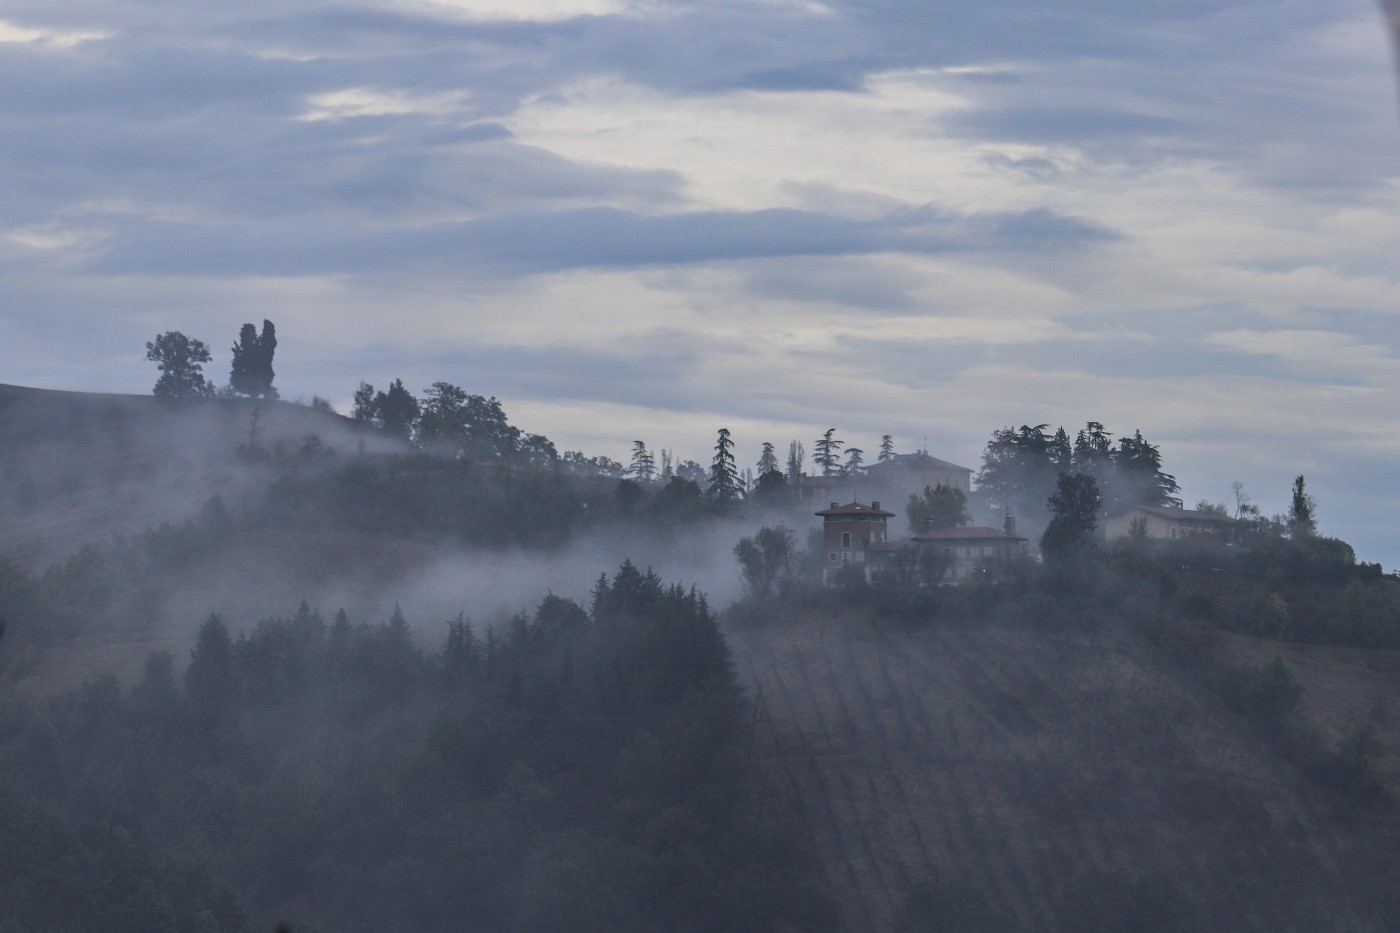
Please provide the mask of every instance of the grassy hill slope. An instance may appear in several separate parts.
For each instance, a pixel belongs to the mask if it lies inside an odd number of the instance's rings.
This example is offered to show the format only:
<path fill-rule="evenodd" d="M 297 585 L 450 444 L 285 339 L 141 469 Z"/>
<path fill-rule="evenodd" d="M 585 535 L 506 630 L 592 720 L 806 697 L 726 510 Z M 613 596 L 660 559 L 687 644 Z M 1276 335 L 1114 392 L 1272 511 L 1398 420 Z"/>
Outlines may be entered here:
<path fill-rule="evenodd" d="M 285 458 L 332 449 L 347 453 L 398 449 L 377 433 L 359 431 L 351 420 L 330 412 L 290 403 L 235 399 L 172 401 L 145 396 L 69 392 L 0 385 L 0 538 L 0 551 L 25 553 L 42 561 L 66 554 L 81 545 L 193 515 L 212 495 L 222 495 L 232 508 L 267 481 L 239 451 L 254 447 L 266 457 Z"/>

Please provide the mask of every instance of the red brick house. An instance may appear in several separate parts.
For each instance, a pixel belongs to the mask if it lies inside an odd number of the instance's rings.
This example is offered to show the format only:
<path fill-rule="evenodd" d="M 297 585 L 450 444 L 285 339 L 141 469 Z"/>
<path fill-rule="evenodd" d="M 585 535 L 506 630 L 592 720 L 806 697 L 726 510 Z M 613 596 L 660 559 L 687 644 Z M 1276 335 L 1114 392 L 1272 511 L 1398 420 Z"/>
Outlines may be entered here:
<path fill-rule="evenodd" d="M 895 514 L 881 509 L 879 501 L 867 505 L 857 502 L 842 505 L 832 501 L 830 508 L 814 513 L 823 519 L 823 547 L 826 557 L 823 566 L 823 582 L 830 585 L 843 568 L 856 565 L 869 580 L 868 565 L 871 549 L 887 542 L 887 521 Z"/>

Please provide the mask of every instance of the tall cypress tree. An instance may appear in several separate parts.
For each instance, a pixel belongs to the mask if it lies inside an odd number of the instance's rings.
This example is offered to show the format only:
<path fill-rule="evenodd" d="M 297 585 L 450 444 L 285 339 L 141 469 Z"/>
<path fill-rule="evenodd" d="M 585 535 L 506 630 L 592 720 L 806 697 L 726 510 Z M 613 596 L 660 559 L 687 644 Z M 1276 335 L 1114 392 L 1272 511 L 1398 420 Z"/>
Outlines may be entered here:
<path fill-rule="evenodd" d="M 278 391 L 272 385 L 275 375 L 272 364 L 277 343 L 274 324 L 265 318 L 260 336 L 252 323 L 245 323 L 240 330 L 238 341 L 231 347 L 233 355 L 230 376 L 230 384 L 234 391 L 244 396 L 274 399 L 278 398 Z"/>

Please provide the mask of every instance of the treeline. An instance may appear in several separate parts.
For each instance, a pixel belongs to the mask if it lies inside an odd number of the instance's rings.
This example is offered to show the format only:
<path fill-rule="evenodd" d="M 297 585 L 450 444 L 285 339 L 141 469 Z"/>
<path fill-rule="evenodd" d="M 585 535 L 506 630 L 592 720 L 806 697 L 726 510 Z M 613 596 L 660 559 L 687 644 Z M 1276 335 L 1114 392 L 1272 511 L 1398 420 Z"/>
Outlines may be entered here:
<path fill-rule="evenodd" d="M 589 609 L 556 596 L 482 636 L 462 617 L 449 623 L 442 647 L 425 651 L 399 612 L 384 625 L 354 624 L 341 612 L 329 623 L 308 607 L 235 636 L 216 616 L 205 622 L 183 675 L 168 654 L 152 654 L 140 681 L 127 690 L 108 676 L 47 704 L 5 706 L 0 723 L 0 804 L 8 818 L 0 903 L 7 930 L 246 930 L 287 922 L 297 931 L 413 929 L 591 931 L 834 929 L 830 905 L 816 889 L 798 838 L 765 807 L 749 760 L 747 720 L 724 642 L 702 597 L 628 565 L 598 581 Z"/>
<path fill-rule="evenodd" d="M 1047 424 L 996 429 L 984 449 L 981 468 L 976 477 L 976 503 L 988 512 L 1006 511 L 1038 528 L 1049 522 L 1048 501 L 1056 492 L 1060 474 L 1075 474 L 1092 478 L 1101 498 L 1100 515 L 1108 515 L 1136 505 L 1162 507 L 1181 506 L 1177 479 L 1163 470 L 1160 449 L 1147 441 L 1139 430 L 1116 439 L 1100 422 L 1090 421 L 1071 439 L 1063 425 L 1051 433 Z"/>

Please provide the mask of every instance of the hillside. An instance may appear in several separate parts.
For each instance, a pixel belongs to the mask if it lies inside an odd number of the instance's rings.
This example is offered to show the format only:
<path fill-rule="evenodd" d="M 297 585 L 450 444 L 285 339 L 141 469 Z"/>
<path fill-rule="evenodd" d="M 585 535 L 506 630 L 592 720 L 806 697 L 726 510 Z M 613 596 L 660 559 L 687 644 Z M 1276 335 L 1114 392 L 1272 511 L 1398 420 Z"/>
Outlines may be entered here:
<path fill-rule="evenodd" d="M 376 434 L 360 431 L 350 420 L 331 412 L 286 402 L 239 399 L 214 399 L 173 402 L 149 396 L 65 392 L 0 384 L 0 551 L 25 554 L 40 562 L 57 558 L 88 542 L 103 542 L 115 534 L 128 534 L 165 521 L 180 521 L 192 515 L 213 495 L 223 496 L 232 508 L 268 481 L 239 450 L 254 447 L 265 457 L 284 459 L 332 450 L 347 454 L 363 449 L 388 452 L 401 449 Z"/>
<path fill-rule="evenodd" d="M 759 523 L 811 521 L 810 510 L 729 510 L 658 487 L 623 505 L 616 476 L 518 460 L 417 455 L 330 412 L 289 404 L 217 399 L 190 403 L 0 386 L 0 618 L 5 619 L 0 740 L 19 763 L 40 752 L 73 786 L 14 769 L 62 808 L 92 798 L 61 818 L 145 833 L 147 784 L 173 767 L 213 815 L 227 809 L 201 775 L 207 739 L 186 662 L 216 613 L 246 684 L 224 696 L 238 737 L 221 760 L 254 801 L 270 779 L 275 813 L 329 806 L 349 782 L 304 742 L 322 734 L 327 708 L 348 717 L 341 751 L 364 752 L 407 800 L 422 760 L 499 758 L 486 798 L 526 826 L 559 809 L 611 814 L 623 835 L 636 829 L 625 779 L 638 759 L 649 762 L 686 804 L 661 808 L 639 847 L 666 851 L 676 825 L 703 839 L 719 806 L 691 787 L 696 768 L 716 765 L 702 709 L 679 694 L 674 721 L 642 728 L 627 755 L 601 764 L 585 807 L 569 759 L 551 743 L 588 742 L 561 725 L 590 652 L 600 698 L 624 668 L 663 690 L 699 643 L 718 672 L 708 606 L 725 607 L 741 586 L 733 545 Z M 1262 546 L 1213 550 L 1210 542 L 1092 552 L 1078 562 L 1014 565 L 1001 583 L 932 589 L 827 589 L 798 580 L 775 602 L 742 602 L 724 616 L 744 727 L 725 735 L 728 794 L 756 822 L 752 856 L 781 880 L 781 910 L 824 929 L 830 896 L 847 931 L 1399 930 L 1400 786 L 1400 584 L 1329 539 L 1280 538 Z M 245 864 L 199 841 L 193 866 L 273 911 L 301 896 L 258 868 L 279 845 L 261 824 L 242 824 Z M 675 670 L 662 677 L 649 641 L 668 625 L 634 609 L 610 619 L 599 572 L 622 564 L 614 591 L 686 601 L 704 639 L 675 642 Z M 635 854 L 562 830 L 535 854 L 516 852 L 514 865 L 597 892 L 583 869 L 601 845 L 626 877 Z M 362 746 L 356 718 L 368 702 L 391 731 L 410 721 L 393 754 Z M 675 851 L 715 867 L 725 911 L 761 895 L 725 881 L 734 852 Z M 359 638 L 366 671 L 398 656 L 387 694 L 334 659 Z M 389 806 L 381 817 L 403 873 L 420 855 Z M 423 697 L 458 730 L 448 745 L 422 730 Z M 578 726 L 611 735 L 624 704 L 603 705 Z M 132 759 L 111 729 L 148 742 L 167 764 Z M 160 818 L 205 841 L 203 817 L 175 807 Z M 489 705 L 491 730 L 458 712 L 459 690 Z M 457 835 L 434 837 L 444 853 L 475 833 L 476 815 L 458 813 Z M 547 735 L 529 769 L 499 751 Z M 680 767 L 656 742 L 689 744 L 696 767 Z M 473 672 L 442 694 L 455 650 Z M 278 726 L 286 703 L 305 714 L 306 734 Z M 633 648 L 613 641 L 622 618 L 643 639 Z M 107 769 L 133 773 L 121 788 L 90 779 Z M 371 861 L 357 870 L 390 889 L 384 866 Z M 298 843 L 318 852 L 326 833 L 308 828 Z M 428 860 L 451 892 L 453 862 Z M 445 808 L 458 806 L 450 786 L 431 784 Z M 319 880 L 327 904 L 339 897 L 336 879 Z M 157 835 L 143 858 L 164 865 Z M 50 723 L 64 724 L 57 756 Z"/>
<path fill-rule="evenodd" d="M 1122 623 L 1095 630 L 989 621 L 909 627 L 862 608 L 806 610 L 777 624 L 747 628 L 733 634 L 743 680 L 753 692 L 760 753 L 774 798 L 809 829 L 848 930 L 920 929 L 1005 930 L 1386 930 L 1400 921 L 1391 861 L 1400 851 L 1393 806 L 1340 816 L 1335 801 L 1205 683 Z M 1281 652 L 1305 689 L 1300 731 L 1329 749 L 1357 723 L 1372 723 L 1385 750 L 1372 772 L 1391 791 L 1400 786 L 1400 724 L 1393 711 L 1400 653 L 1287 645 Z M 1280 652 L 1279 643 L 1231 636 L 1213 650 L 1234 660 L 1263 664 Z"/>

